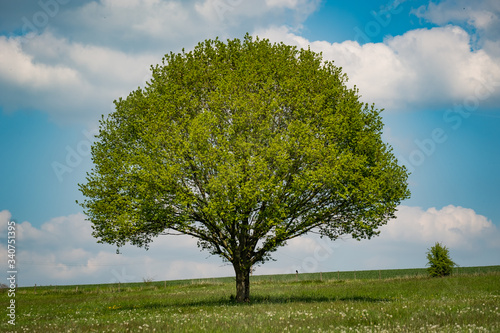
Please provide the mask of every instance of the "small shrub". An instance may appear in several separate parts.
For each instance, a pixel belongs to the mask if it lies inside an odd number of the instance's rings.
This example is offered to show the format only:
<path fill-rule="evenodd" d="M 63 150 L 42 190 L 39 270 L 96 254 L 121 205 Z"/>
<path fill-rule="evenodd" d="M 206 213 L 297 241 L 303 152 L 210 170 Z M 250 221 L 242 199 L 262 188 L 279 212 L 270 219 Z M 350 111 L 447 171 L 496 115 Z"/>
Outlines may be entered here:
<path fill-rule="evenodd" d="M 437 241 L 434 246 L 427 252 L 428 266 L 428 272 L 431 277 L 438 277 L 447 276 L 452 273 L 452 268 L 457 265 L 452 261 L 450 257 L 448 248 L 442 245 Z"/>
<path fill-rule="evenodd" d="M 143 277 L 143 281 L 146 286 L 147 286 L 151 285 L 154 280 L 152 277 Z"/>

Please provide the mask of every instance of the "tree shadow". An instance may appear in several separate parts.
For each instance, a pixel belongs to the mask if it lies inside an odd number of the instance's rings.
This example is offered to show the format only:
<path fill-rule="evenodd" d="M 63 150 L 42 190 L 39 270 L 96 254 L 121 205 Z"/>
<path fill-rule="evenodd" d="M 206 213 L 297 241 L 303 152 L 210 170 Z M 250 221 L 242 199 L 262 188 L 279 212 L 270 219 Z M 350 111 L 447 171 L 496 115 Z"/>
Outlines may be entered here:
<path fill-rule="evenodd" d="M 170 303 L 164 302 L 154 302 L 138 306 L 122 306 L 118 309 L 111 309 L 116 311 L 144 309 L 175 308 L 179 308 L 213 306 L 241 306 L 261 304 L 276 304 L 307 303 L 360 302 L 374 303 L 385 302 L 391 302 L 393 299 L 385 298 L 376 298 L 368 296 L 357 295 L 351 296 L 325 297 L 321 296 L 291 296 L 281 295 L 277 296 L 255 295 L 251 297 L 250 302 L 242 303 L 238 303 L 235 301 L 233 296 L 229 297 L 209 299 L 194 301 Z"/>
<path fill-rule="evenodd" d="M 334 297 L 316 296 L 287 296 L 283 295 L 277 296 L 268 296 L 258 295 L 252 297 L 251 303 L 256 304 L 266 303 L 268 304 L 291 303 L 311 303 L 334 302 L 370 302 L 368 303 L 387 302 L 392 300 L 385 298 L 376 298 L 368 296 L 338 296 Z"/>

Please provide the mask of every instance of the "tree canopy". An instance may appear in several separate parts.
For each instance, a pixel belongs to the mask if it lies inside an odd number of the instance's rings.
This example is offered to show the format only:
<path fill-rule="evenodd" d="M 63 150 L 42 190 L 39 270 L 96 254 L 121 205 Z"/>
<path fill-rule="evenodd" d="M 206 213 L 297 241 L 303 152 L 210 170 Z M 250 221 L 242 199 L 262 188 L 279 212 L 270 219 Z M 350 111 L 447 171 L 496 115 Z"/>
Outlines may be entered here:
<path fill-rule="evenodd" d="M 236 300 L 249 300 L 249 273 L 252 266 L 269 260 L 271 253 L 291 239 L 314 231 L 333 240 L 346 233 L 356 239 L 369 238 L 377 234 L 377 228 L 392 218 L 400 201 L 409 197 L 406 167 L 398 165 L 390 147 L 381 138 L 383 125 L 379 110 L 361 102 L 357 89 L 346 87 L 347 77 L 341 69 L 312 51 L 252 37 L 247 34 L 243 40 L 205 40 L 189 52 L 171 53 L 164 57 L 161 65 L 152 66 L 152 78 L 145 88 L 139 88 L 115 102 L 116 110 L 100 120 L 100 131 L 92 148 L 93 168 L 80 188 L 86 199 L 81 204 L 93 225 L 93 235 L 101 242 L 122 246 L 128 242 L 145 248 L 159 234 L 171 231 L 196 237 L 199 241 L 198 245 L 232 264 L 236 275 Z"/>

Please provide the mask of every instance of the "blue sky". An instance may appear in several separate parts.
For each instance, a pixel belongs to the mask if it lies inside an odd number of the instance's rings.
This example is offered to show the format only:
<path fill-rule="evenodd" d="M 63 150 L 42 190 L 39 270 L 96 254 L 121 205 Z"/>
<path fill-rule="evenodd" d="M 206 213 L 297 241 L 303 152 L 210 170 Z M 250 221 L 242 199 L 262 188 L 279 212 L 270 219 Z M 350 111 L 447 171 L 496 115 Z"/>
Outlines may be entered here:
<path fill-rule="evenodd" d="M 349 239 L 326 243 L 312 236 L 305 236 L 292 241 L 274 255 L 277 260 L 257 268 L 256 274 L 274 274 L 301 271 L 425 267 L 425 251 L 438 240 L 449 247 L 454 261 L 463 266 L 500 264 L 500 175 L 500 3 L 495 0 L 391 1 L 243 0 L 199 0 L 179 1 L 161 0 L 93 1 L 45 0 L 38 2 L 24 0 L 0 3 L 0 236 L 0 268 L 6 264 L 6 226 L 9 219 L 16 219 L 18 226 L 19 285 L 124 282 L 152 278 L 156 280 L 232 275 L 232 268 L 196 248 L 196 240 L 186 237 L 163 237 L 156 240 L 149 251 L 128 247 L 118 256 L 113 247 L 96 243 L 90 234 L 91 228 L 75 201 L 82 199 L 77 187 L 92 166 L 89 148 L 100 118 L 113 110 L 113 100 L 124 96 L 148 80 L 150 65 L 160 63 L 163 54 L 192 48 L 205 38 L 241 38 L 247 33 L 314 50 L 343 68 L 350 79 L 348 84 L 358 86 L 363 100 L 384 109 L 384 139 L 391 144 L 398 159 L 412 171 L 409 181 L 412 197 L 401 204 L 396 218 L 382 228 L 381 236 L 368 241 L 356 242 Z"/>

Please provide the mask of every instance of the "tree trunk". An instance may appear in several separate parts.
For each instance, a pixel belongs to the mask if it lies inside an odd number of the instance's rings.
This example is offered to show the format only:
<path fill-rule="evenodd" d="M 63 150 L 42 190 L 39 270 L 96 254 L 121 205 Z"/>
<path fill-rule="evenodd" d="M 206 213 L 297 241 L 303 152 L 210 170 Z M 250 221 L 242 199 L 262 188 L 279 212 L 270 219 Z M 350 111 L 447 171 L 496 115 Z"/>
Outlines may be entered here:
<path fill-rule="evenodd" d="M 243 268 L 235 265 L 234 268 L 236 276 L 236 300 L 238 303 L 249 302 L 250 298 L 249 299 L 250 293 L 250 268 Z"/>

